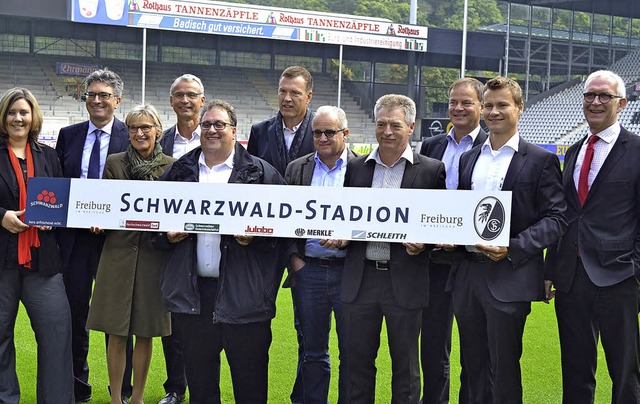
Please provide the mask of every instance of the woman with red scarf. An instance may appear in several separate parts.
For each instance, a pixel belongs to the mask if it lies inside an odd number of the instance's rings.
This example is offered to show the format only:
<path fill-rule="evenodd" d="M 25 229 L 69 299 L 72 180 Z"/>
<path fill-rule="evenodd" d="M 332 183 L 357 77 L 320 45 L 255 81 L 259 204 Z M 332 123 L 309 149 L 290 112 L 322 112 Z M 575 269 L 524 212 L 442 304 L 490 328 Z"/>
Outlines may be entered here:
<path fill-rule="evenodd" d="M 28 89 L 14 88 L 7 91 L 0 100 L 0 334 L 0 403 L 20 403 L 20 390 L 16 373 L 14 334 L 15 322 L 20 300 L 25 307 L 38 344 L 37 403 L 74 403 L 71 346 L 71 317 L 61 272 L 62 266 L 55 236 L 51 227 L 34 227 L 25 225 L 26 191 L 30 177 L 61 177 L 62 173 L 55 150 L 37 142 L 43 120 L 42 113 L 35 98 Z"/>

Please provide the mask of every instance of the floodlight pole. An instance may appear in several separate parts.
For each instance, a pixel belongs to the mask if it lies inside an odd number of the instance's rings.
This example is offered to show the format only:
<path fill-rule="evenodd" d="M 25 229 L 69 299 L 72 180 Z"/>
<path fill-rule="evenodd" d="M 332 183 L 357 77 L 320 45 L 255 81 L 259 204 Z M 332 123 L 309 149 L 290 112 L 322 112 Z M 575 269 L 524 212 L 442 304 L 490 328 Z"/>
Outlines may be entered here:
<path fill-rule="evenodd" d="M 141 102 L 144 106 L 145 102 L 146 80 L 146 63 L 147 33 L 147 29 L 143 27 L 143 34 L 142 57 L 142 83 L 141 81 L 142 89 L 142 98 Z"/>
<path fill-rule="evenodd" d="M 343 50 L 343 46 L 344 45 L 340 44 L 339 51 L 339 57 L 338 78 L 338 94 L 337 105 L 340 109 L 341 105 L 341 98 L 342 76 L 342 72 Z"/>
<path fill-rule="evenodd" d="M 463 26 L 462 49 L 461 59 L 460 78 L 465 77 L 466 67 L 466 59 L 467 37 L 468 15 L 468 0 L 464 0 Z"/>

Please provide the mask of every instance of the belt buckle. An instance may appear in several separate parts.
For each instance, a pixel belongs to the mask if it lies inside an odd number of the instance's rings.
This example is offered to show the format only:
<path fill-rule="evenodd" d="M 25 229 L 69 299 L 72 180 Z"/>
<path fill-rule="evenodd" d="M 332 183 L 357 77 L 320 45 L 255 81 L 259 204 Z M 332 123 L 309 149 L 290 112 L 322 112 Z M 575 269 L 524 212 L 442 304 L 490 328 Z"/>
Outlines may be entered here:
<path fill-rule="evenodd" d="M 377 270 L 383 270 L 385 271 L 389 269 L 389 261 L 375 261 L 375 266 Z"/>

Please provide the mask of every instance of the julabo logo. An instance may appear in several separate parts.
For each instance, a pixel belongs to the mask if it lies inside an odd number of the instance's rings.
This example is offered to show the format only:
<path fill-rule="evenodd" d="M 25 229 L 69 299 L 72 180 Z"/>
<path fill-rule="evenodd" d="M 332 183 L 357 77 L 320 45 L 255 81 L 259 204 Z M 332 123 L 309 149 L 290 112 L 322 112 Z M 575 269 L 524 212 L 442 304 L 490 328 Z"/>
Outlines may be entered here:
<path fill-rule="evenodd" d="M 258 227 L 258 226 L 248 226 L 245 230 L 245 234 L 273 234 L 275 229 L 271 228 L 267 228 L 263 226 Z"/>
<path fill-rule="evenodd" d="M 505 211 L 501 202 L 496 197 L 486 197 L 479 202 L 474 213 L 474 226 L 477 234 L 484 240 L 488 241 L 496 239 L 501 233 L 504 227 L 505 221 Z"/>

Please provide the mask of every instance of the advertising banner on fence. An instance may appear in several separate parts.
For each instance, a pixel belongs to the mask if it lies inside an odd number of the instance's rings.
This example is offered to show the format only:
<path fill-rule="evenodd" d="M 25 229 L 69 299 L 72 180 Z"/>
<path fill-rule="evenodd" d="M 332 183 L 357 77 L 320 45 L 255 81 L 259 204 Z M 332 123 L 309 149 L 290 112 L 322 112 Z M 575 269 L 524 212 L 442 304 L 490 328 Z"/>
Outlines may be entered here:
<path fill-rule="evenodd" d="M 113 230 L 176 231 L 299 238 L 318 238 L 404 242 L 446 243 L 468 245 L 479 243 L 502 246 L 508 246 L 511 204 L 511 192 L 458 191 L 374 188 L 347 188 L 244 184 L 223 184 L 45 178 L 34 178 L 29 180 L 26 220 L 27 224 L 61 227 L 88 228 L 92 226 Z"/>

